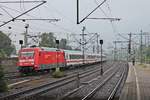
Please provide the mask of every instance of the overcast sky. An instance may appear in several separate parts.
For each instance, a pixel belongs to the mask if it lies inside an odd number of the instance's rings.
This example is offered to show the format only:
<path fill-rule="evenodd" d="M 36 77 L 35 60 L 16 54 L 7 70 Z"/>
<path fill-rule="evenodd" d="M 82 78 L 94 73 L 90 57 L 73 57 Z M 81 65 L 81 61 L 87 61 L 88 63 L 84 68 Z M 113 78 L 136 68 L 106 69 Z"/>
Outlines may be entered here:
<path fill-rule="evenodd" d="M 62 19 L 58 22 L 53 22 L 49 23 L 48 21 L 26 21 L 26 22 L 18 21 L 12 22 L 2 27 L 0 27 L 0 30 L 10 33 L 12 32 L 11 37 L 17 46 L 18 48 L 18 40 L 23 38 L 24 37 L 20 34 L 26 31 L 24 27 L 27 22 L 29 24 L 29 34 L 36 34 L 40 32 L 55 32 L 57 37 L 59 38 L 63 37 L 67 37 L 66 33 L 70 34 L 72 33 L 77 34 L 81 34 L 82 27 L 85 26 L 87 30 L 85 32 L 88 34 L 87 32 L 92 33 L 99 33 L 101 38 L 104 40 L 105 49 L 108 46 L 113 43 L 111 42 L 118 39 L 122 40 L 124 39 L 117 35 L 119 33 L 126 37 L 128 33 L 132 32 L 133 33 L 139 33 L 141 29 L 146 32 L 150 32 L 150 19 L 149 21 L 150 15 L 150 0 L 107 0 L 106 3 L 101 6 L 101 9 L 97 9 L 94 13 L 89 16 L 90 17 L 105 18 L 110 17 L 117 18 L 121 18 L 121 20 L 120 21 L 116 21 L 112 23 L 108 20 L 86 20 L 82 23 L 79 25 L 76 24 L 76 0 L 47 0 L 47 3 L 41 6 L 25 15 L 19 18 L 55 18 Z M 0 24 L 4 23 L 2 22 L 8 20 L 16 16 L 32 7 L 33 7 L 38 4 L 36 3 L 29 4 L 24 3 L 18 4 L 8 4 L 0 3 L 0 13 L 3 15 L 0 15 Z M 80 20 L 83 18 L 97 6 L 97 4 L 101 3 L 103 0 L 79 0 L 80 2 Z M 8 29 L 9 26 L 13 27 L 11 28 L 13 29 Z M 0 0 L 0 1 L 4 1 L 5 0 Z M 24 0 L 19 0 L 22 1 L 26 1 Z M 12 1 L 14 0 L 10 0 L 8 1 Z"/>

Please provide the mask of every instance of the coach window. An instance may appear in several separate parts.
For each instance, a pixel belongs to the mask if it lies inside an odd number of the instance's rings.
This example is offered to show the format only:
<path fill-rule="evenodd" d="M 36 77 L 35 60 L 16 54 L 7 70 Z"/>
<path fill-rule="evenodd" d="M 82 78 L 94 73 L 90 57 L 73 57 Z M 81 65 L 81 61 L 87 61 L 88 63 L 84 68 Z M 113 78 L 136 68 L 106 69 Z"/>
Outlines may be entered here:
<path fill-rule="evenodd" d="M 65 54 L 65 59 L 68 59 L 68 54 Z"/>
<path fill-rule="evenodd" d="M 70 55 L 70 59 L 81 59 L 82 57 L 82 55 Z"/>

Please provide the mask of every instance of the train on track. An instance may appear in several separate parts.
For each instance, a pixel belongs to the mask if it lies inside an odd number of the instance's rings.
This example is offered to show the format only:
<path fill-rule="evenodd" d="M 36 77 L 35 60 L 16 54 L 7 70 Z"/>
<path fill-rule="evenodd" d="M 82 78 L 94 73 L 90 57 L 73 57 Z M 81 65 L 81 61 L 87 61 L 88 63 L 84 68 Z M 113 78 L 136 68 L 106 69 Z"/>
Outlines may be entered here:
<path fill-rule="evenodd" d="M 56 68 L 58 67 L 63 68 L 67 68 L 71 66 L 82 64 L 87 64 L 96 62 L 100 62 L 100 58 L 101 58 L 100 54 L 85 54 L 83 60 L 83 56 L 81 51 L 71 50 L 66 50 L 54 48 L 40 47 L 29 47 L 27 48 L 22 48 L 20 51 L 19 49 L 17 67 L 18 65 L 19 72 L 24 73 L 34 71 L 50 71 L 48 70 Z M 103 55 L 102 58 L 104 59 L 101 61 L 105 61 L 106 60 L 106 56 Z"/>

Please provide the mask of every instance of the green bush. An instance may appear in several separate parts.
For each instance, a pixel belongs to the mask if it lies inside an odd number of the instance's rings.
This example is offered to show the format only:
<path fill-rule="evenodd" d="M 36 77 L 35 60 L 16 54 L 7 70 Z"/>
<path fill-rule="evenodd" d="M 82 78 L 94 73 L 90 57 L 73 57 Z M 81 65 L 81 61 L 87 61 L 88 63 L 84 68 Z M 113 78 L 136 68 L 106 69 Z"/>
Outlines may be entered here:
<path fill-rule="evenodd" d="M 56 68 L 55 72 L 51 75 L 55 78 L 60 78 L 65 76 L 64 72 L 60 71 L 60 69 L 58 68 Z"/>

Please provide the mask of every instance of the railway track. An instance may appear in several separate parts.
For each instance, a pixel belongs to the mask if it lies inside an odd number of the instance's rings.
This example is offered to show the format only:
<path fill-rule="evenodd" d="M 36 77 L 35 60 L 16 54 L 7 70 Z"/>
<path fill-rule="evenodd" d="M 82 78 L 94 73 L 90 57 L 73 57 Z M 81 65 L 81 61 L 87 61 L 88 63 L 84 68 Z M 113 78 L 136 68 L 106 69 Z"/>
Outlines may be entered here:
<path fill-rule="evenodd" d="M 113 100 L 114 96 L 115 98 L 115 92 L 116 94 L 117 90 L 119 87 L 122 81 L 126 74 L 127 70 L 128 69 L 124 67 L 122 71 L 120 71 L 122 73 L 118 73 L 119 71 L 120 69 L 117 70 L 111 74 L 104 80 L 99 84 L 88 94 L 81 99 L 82 100 L 96 100 L 100 99 L 105 100 Z M 107 86 L 106 84 L 115 77 L 118 76 L 119 74 L 119 76 L 118 80 L 117 80 L 115 85 L 114 85 L 113 89 L 111 89 L 108 95 L 108 96 L 102 98 L 98 95 L 100 95 L 100 92 L 104 91 L 101 89 Z"/>
<path fill-rule="evenodd" d="M 29 98 L 33 97 L 32 98 L 36 95 L 44 93 L 57 88 L 63 86 L 72 82 L 76 82 L 77 81 L 77 77 L 79 74 L 79 78 L 81 78 L 81 79 L 93 74 L 97 72 L 100 72 L 100 70 L 94 69 L 96 70 L 91 71 L 93 70 L 90 70 L 77 74 L 73 74 L 69 76 L 65 77 L 61 79 L 59 79 L 53 82 L 50 82 L 46 84 L 44 84 L 40 86 L 30 89 L 19 91 L 9 94 L 3 95 L 0 97 L 0 99 L 5 100 L 5 99 L 9 100 L 20 99 L 25 98 Z"/>
<path fill-rule="evenodd" d="M 5 75 L 4 78 L 9 79 L 13 79 L 17 77 L 19 77 L 19 76 L 18 72 L 8 72 L 3 74 Z"/>
<path fill-rule="evenodd" d="M 6 80 L 18 79 L 18 78 L 31 77 L 33 76 L 34 77 L 35 76 L 43 75 L 46 74 L 46 73 L 43 72 L 43 73 L 37 74 L 35 73 L 35 75 L 24 75 L 24 76 L 20 75 L 20 73 L 16 71 L 16 72 L 7 72 L 7 73 L 4 73 L 5 76 L 4 77 Z M 96 65 L 97 63 L 94 63 L 93 65 L 92 64 L 87 64 L 87 66 L 91 66 L 91 65 L 93 66 Z M 71 71 L 70 70 L 65 70 L 65 72 Z M 76 69 L 81 69 L 81 68 L 76 68 Z M 75 69 L 71 69 L 71 70 L 75 70 Z M 84 65 L 81 65 L 81 66 L 84 66 Z M 43 74 L 43 73 L 45 73 Z M 50 74 L 48 73 L 48 74 Z"/>
<path fill-rule="evenodd" d="M 16 88 L 14 86 L 21 84 L 23 84 L 27 82 L 29 82 L 27 83 L 31 82 L 35 80 L 38 80 L 46 78 L 52 78 L 52 77 L 49 73 L 46 73 L 42 74 L 34 75 L 30 76 L 26 76 L 22 77 L 18 75 L 15 77 L 11 79 L 12 78 L 8 79 L 10 78 L 6 78 L 8 83 L 10 84 L 8 86 L 12 88 L 12 87 Z M 91 70 L 89 69 L 93 70 L 94 67 L 95 69 L 97 65 L 94 65 L 84 68 L 73 69 L 75 70 L 71 69 L 73 70 L 67 70 L 63 71 L 67 74 L 65 75 L 68 76 L 72 74 L 76 74 L 78 72 L 82 72 L 84 70 Z M 106 65 L 107 65 L 111 62 L 107 62 L 105 63 L 103 64 Z M 10 72 L 9 74 L 11 74 Z"/>
<path fill-rule="evenodd" d="M 104 72 L 103 76 L 98 76 L 93 79 L 86 82 L 83 82 L 83 83 L 80 87 L 73 90 L 65 94 L 61 99 L 64 100 L 69 100 L 73 99 L 78 100 L 87 100 L 93 96 L 97 90 L 106 84 L 106 82 L 107 82 L 116 74 L 119 69 L 116 68 L 118 67 L 111 67 L 111 68 Z M 117 64 L 113 65 L 116 66 L 116 65 Z M 93 100 L 95 99 L 90 99 Z"/>

